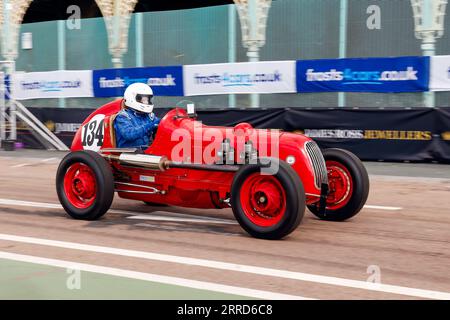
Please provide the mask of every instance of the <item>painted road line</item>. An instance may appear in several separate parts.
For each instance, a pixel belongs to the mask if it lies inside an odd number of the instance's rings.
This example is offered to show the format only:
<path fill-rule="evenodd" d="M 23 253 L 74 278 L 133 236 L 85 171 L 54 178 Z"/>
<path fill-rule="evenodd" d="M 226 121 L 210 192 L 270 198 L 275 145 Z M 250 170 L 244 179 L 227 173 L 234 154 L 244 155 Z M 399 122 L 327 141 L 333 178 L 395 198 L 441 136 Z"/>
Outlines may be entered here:
<path fill-rule="evenodd" d="M 51 158 L 41 159 L 41 160 L 29 163 L 22 163 L 11 166 L 11 168 L 18 168 L 28 166 L 36 165 L 36 164 L 49 162 L 55 160 L 60 160 L 57 158 L 53 157 Z"/>
<path fill-rule="evenodd" d="M 383 206 L 371 205 L 365 205 L 364 208 L 369 209 L 383 210 L 392 211 L 396 211 L 404 209 L 401 207 L 399 207 Z"/>
<path fill-rule="evenodd" d="M 130 215 L 129 219 L 143 220 L 162 221 L 185 222 L 203 223 L 218 224 L 222 224 L 239 225 L 236 221 L 228 219 L 222 219 L 210 217 L 202 217 L 191 215 L 184 214 L 159 211 L 150 214 L 152 215 L 143 215 L 142 213 L 129 211 L 110 209 L 112 210 L 107 211 L 110 213 L 124 215 Z M 6 199 L 0 199 L 0 205 L 22 206 L 29 207 L 45 208 L 54 209 L 62 209 L 62 206 L 58 204 L 26 201 Z M 171 214 L 175 215 L 175 217 L 160 215 L 154 213 L 164 213 Z"/>
<path fill-rule="evenodd" d="M 0 199 L 0 205 L 22 206 L 37 207 L 48 208 L 61 209 L 62 207 L 60 204 L 52 203 L 35 202 L 18 200 L 12 199 Z M 374 209 L 391 211 L 395 211 L 402 210 L 402 207 L 381 206 L 375 205 L 365 205 L 364 208 L 370 209 Z M 126 215 L 131 215 L 142 214 L 142 212 L 135 212 L 115 209 L 111 209 L 107 212 Z M 175 215 L 196 217 L 198 216 L 176 213 L 172 213 Z M 201 217 L 204 219 L 215 220 L 219 218 L 207 217 Z M 225 218 L 220 220 L 226 220 Z"/>
<path fill-rule="evenodd" d="M 225 285 L 210 282 L 206 282 L 176 277 L 165 276 L 122 269 L 101 266 L 81 263 L 70 261 L 45 258 L 33 256 L 17 254 L 0 251 L 0 258 L 5 259 L 63 268 L 69 268 L 73 270 L 77 270 L 134 279 L 186 287 L 203 290 L 212 291 L 243 296 L 262 299 L 273 300 L 311 300 L 313 299 L 300 296 L 284 294 L 279 293 Z"/>
<path fill-rule="evenodd" d="M 18 206 L 33 207 L 43 208 L 58 209 L 62 209 L 62 206 L 59 204 L 49 203 L 37 202 L 27 201 L 8 199 L 0 199 L 0 205 Z"/>
<path fill-rule="evenodd" d="M 198 218 L 196 219 L 192 218 L 188 218 L 172 217 L 155 215 L 151 214 L 153 215 L 136 215 L 127 217 L 128 219 L 139 220 L 163 221 L 178 222 L 189 222 L 196 223 L 217 224 L 223 224 L 238 225 L 238 223 L 234 221 L 228 220 L 222 219 L 224 220 L 218 220 L 204 219 Z"/>
<path fill-rule="evenodd" d="M 61 160 L 59 158 L 53 157 L 51 158 L 47 158 L 40 161 L 41 162 L 47 162 L 55 160 Z"/>
<path fill-rule="evenodd" d="M 18 168 L 23 167 L 29 165 L 29 163 L 23 163 L 19 164 L 11 166 L 11 168 Z"/>
<path fill-rule="evenodd" d="M 379 180 L 391 181 L 396 182 L 402 181 L 403 182 L 414 182 L 433 183 L 450 183 L 450 178 L 442 177 L 436 177 L 416 176 L 417 177 L 411 176 L 398 176 L 378 175 L 373 175 L 374 179 L 375 177 Z"/>
<path fill-rule="evenodd" d="M 33 244 L 85 251 L 98 253 L 102 253 L 130 257 L 166 262 L 231 271 L 261 275 L 323 284 L 381 292 L 431 299 L 435 299 L 450 300 L 450 293 L 430 290 L 421 289 L 384 284 L 327 276 L 269 268 L 237 264 L 211 260 L 201 259 L 179 256 L 156 253 L 92 245 L 30 237 L 17 236 L 6 234 L 0 234 L 0 240 Z"/>

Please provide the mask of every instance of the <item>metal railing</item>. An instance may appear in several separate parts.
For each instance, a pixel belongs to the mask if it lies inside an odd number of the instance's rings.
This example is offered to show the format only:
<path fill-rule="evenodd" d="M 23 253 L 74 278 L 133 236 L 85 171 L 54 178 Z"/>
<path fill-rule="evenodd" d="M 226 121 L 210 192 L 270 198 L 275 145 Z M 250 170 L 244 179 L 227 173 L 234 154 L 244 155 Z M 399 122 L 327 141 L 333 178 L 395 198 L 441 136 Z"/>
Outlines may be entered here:
<path fill-rule="evenodd" d="M 70 149 L 52 132 L 38 119 L 21 103 L 15 100 L 11 100 L 11 103 L 15 105 L 15 111 L 16 116 L 26 124 L 27 124 L 30 129 L 34 130 L 33 134 L 34 133 L 39 135 L 38 136 L 46 141 L 54 148 L 57 150 L 65 151 Z"/>

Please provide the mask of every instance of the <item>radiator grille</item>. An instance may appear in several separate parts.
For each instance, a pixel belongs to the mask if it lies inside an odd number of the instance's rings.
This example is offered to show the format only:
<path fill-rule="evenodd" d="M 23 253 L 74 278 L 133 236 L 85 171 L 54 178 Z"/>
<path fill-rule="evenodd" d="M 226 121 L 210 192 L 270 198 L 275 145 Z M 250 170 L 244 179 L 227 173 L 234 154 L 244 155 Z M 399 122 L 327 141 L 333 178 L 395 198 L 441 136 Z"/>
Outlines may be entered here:
<path fill-rule="evenodd" d="M 310 158 L 313 167 L 315 179 L 315 186 L 320 190 L 322 183 L 328 183 L 327 171 L 325 161 L 321 151 L 317 144 L 313 141 L 308 141 L 305 145 L 306 150 Z"/>

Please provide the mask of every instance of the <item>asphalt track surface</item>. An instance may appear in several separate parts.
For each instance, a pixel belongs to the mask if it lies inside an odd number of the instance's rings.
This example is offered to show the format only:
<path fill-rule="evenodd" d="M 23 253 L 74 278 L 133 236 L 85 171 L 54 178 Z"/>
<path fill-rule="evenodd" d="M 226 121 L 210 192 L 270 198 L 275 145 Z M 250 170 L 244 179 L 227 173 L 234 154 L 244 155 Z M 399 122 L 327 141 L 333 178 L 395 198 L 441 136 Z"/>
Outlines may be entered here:
<path fill-rule="evenodd" d="M 111 210 L 99 221 L 79 221 L 70 219 L 59 205 L 54 184 L 56 170 L 63 153 L 35 151 L 0 152 L 0 280 L 0 299 L 126 299 L 412 299 L 450 299 L 450 165 L 366 163 L 370 175 L 371 189 L 367 205 L 355 218 L 343 223 L 320 221 L 307 211 L 302 223 L 296 231 L 282 241 L 268 241 L 251 238 L 234 221 L 231 210 L 203 210 L 174 207 L 151 207 L 139 202 L 120 199 L 116 196 Z"/>

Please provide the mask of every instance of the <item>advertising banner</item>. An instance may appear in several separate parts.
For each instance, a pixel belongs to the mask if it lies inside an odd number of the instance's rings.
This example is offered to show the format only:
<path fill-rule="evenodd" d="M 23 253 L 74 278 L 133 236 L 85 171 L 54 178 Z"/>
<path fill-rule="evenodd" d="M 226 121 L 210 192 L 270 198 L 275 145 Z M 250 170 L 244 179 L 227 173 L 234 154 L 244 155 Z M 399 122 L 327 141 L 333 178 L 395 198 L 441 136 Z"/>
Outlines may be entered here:
<path fill-rule="evenodd" d="M 17 100 L 35 99 L 42 98 L 55 98 L 88 97 L 93 97 L 92 82 L 92 71 L 88 70 L 71 71 L 62 70 L 58 71 L 42 72 L 20 73 L 16 73 L 12 75 L 12 82 L 11 93 L 13 98 Z"/>
<path fill-rule="evenodd" d="M 183 79 L 181 66 L 170 66 L 166 67 L 156 67 L 134 68 L 93 70 L 93 85 L 95 97 L 116 97 L 123 96 L 124 91 L 130 84 L 138 82 L 148 84 L 152 89 L 155 96 L 183 96 Z"/>
<path fill-rule="evenodd" d="M 296 93 L 295 74 L 295 61 L 271 61 L 269 62 L 254 62 L 198 65 L 185 65 L 183 72 L 185 88 L 185 95 L 189 96 L 200 95 L 262 93 Z"/>
<path fill-rule="evenodd" d="M 430 58 L 430 91 L 450 91 L 450 55 L 445 56 L 434 56 Z"/>
<path fill-rule="evenodd" d="M 450 163 L 450 106 L 445 108 L 436 108 L 437 118 L 437 135 L 440 135 L 439 143 L 435 144 L 435 154 L 436 158 L 443 159 L 447 159 L 447 162 Z"/>
<path fill-rule="evenodd" d="M 429 79 L 429 57 L 399 57 L 395 58 L 363 58 L 345 59 L 301 60 L 297 61 L 297 92 L 304 92 L 414 92 L 428 91 Z"/>

